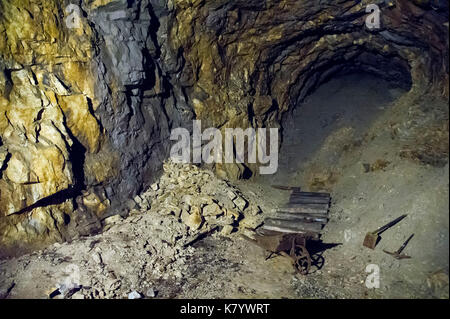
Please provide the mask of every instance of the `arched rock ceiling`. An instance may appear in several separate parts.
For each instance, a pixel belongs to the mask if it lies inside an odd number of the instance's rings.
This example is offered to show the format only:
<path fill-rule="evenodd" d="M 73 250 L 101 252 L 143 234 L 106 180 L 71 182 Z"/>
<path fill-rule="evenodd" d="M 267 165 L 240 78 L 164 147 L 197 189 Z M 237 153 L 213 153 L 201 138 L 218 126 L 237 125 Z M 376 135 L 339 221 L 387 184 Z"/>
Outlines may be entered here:
<path fill-rule="evenodd" d="M 377 1 L 381 10 L 382 29 L 370 32 L 365 26 L 366 5 L 375 1 L 293 1 L 174 1 L 175 19 L 170 38 L 172 48 L 181 52 L 184 59 L 183 77 L 197 115 L 208 120 L 213 126 L 220 126 L 225 123 L 238 126 L 244 125 L 249 108 L 261 119 L 276 115 L 301 101 L 308 92 L 319 84 L 321 80 L 335 72 L 354 69 L 371 72 L 409 87 L 411 80 L 415 86 L 426 86 L 430 84 L 445 91 L 448 80 L 448 34 L 445 17 L 432 10 L 424 10 L 408 0 L 391 2 Z"/>

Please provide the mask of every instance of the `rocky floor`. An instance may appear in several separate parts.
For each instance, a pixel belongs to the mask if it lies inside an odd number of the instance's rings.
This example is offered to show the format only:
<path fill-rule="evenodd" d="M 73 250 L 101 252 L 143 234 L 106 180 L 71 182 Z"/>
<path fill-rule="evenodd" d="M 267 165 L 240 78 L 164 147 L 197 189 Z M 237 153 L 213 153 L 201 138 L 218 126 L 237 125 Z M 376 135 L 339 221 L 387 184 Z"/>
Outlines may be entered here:
<path fill-rule="evenodd" d="M 38 252 L 0 261 L 0 293 L 3 298 L 448 298 L 448 224 L 448 106 L 440 100 L 425 100 L 397 89 L 391 90 L 386 83 L 370 77 L 347 77 L 326 83 L 285 121 L 279 171 L 276 175 L 232 183 L 217 179 L 211 171 L 193 166 L 166 162 L 161 180 L 135 199 L 136 207 L 126 219 L 116 216 L 105 219 L 105 231 L 101 234 L 51 246 Z M 332 192 L 332 202 L 329 222 L 323 230 L 322 243 L 307 243 L 314 261 L 310 274 L 303 276 L 294 272 L 289 260 L 283 257 L 274 257 L 266 260 L 267 252 L 243 238 L 242 234 L 251 236 L 252 230 L 288 199 L 288 192 L 271 188 L 271 184 L 300 185 L 306 190 Z M 374 251 L 362 246 L 364 234 L 403 214 L 409 214 L 405 219 L 382 235 L 382 239 Z M 396 260 L 384 252 L 397 250 L 411 233 L 415 235 L 404 251 L 411 259 Z M 368 288 L 366 284 L 373 274 L 374 264 L 379 271 L 379 288 Z"/>
<path fill-rule="evenodd" d="M 448 185 L 448 105 L 443 101 L 423 98 L 392 87 L 387 83 L 374 77 L 356 74 L 335 79 L 322 86 L 285 120 L 283 145 L 280 151 L 280 167 L 276 175 L 255 180 L 257 184 L 284 184 L 301 186 L 308 191 L 330 191 L 333 197 L 330 213 L 330 220 L 323 231 L 322 241 L 330 243 L 341 243 L 341 245 L 323 252 L 325 263 L 323 270 L 335 281 L 341 278 L 342 285 L 362 289 L 365 295 L 390 298 L 433 297 L 448 297 L 449 200 Z M 361 246 L 366 232 L 374 230 L 403 214 L 407 214 L 406 218 L 394 227 L 382 234 L 382 239 L 374 251 Z M 368 275 L 365 271 L 369 265 L 376 265 L 380 272 L 380 289 L 366 289 L 365 282 Z M 411 259 L 396 260 L 384 252 L 397 250 L 411 234 L 415 234 L 404 251 Z M 281 195 L 266 187 L 265 192 L 282 197 L 286 202 L 288 194 Z M 348 296 L 359 296 L 356 292 L 349 292 Z"/>

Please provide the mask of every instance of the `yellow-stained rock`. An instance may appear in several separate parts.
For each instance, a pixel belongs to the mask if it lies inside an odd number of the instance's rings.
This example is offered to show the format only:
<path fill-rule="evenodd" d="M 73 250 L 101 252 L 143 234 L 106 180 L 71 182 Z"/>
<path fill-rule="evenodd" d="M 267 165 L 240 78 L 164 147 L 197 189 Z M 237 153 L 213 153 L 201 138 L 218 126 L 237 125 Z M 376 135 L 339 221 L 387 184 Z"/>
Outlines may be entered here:
<path fill-rule="evenodd" d="M 182 212 L 181 217 L 182 221 L 189 227 L 193 230 L 196 230 L 200 228 L 203 222 L 203 218 L 201 214 L 201 211 L 199 207 L 193 206 L 191 210 L 190 214 L 184 211 Z"/>
<path fill-rule="evenodd" d="M 100 127 L 95 117 L 90 112 L 88 101 L 84 95 L 78 94 L 79 95 L 61 96 L 59 99 L 61 108 L 66 116 L 66 122 L 73 135 L 77 137 L 83 145 L 91 153 L 96 153 L 99 147 L 101 132 Z"/>

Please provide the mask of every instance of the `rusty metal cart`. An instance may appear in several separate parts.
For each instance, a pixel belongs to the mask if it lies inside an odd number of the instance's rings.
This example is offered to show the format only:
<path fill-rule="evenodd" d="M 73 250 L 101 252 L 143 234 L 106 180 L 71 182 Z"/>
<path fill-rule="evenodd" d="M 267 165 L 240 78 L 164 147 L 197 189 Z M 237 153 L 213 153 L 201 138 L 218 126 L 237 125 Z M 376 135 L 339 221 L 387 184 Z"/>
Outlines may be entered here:
<path fill-rule="evenodd" d="M 269 251 L 270 253 L 267 259 L 274 254 L 281 255 L 290 258 L 295 269 L 300 273 L 306 275 L 311 267 L 311 258 L 306 246 L 308 240 L 319 240 L 321 230 L 328 221 L 328 214 L 331 198 L 329 193 L 307 192 L 302 192 L 299 187 L 273 186 L 275 188 L 292 191 L 290 197 L 288 204 L 277 210 L 276 214 L 272 217 L 265 219 L 263 226 L 257 229 L 253 242 L 259 246 Z"/>

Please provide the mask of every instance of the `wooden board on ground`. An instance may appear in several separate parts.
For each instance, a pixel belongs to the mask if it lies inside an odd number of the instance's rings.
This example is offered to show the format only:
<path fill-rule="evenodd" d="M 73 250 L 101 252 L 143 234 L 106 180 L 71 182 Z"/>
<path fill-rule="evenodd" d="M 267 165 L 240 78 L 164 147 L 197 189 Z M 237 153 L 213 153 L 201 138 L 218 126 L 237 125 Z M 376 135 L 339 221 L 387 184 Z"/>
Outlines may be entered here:
<path fill-rule="evenodd" d="M 313 192 L 304 192 L 296 190 L 295 190 L 291 193 L 294 194 L 305 196 L 316 197 L 326 197 L 330 198 L 331 197 L 329 193 Z"/>
<path fill-rule="evenodd" d="M 280 212 L 289 213 L 297 213 L 316 214 L 327 215 L 328 213 L 328 208 L 324 209 L 319 209 L 300 207 L 283 207 L 279 209 Z"/>
<path fill-rule="evenodd" d="M 289 203 L 283 207 L 290 207 L 303 208 L 307 209 L 306 208 L 318 210 L 326 210 L 329 208 L 329 204 L 327 203 L 310 203 L 306 204 L 302 203 Z"/>
<path fill-rule="evenodd" d="M 306 235 L 304 236 L 306 237 L 314 239 L 318 239 L 319 238 L 319 234 L 317 233 L 313 233 L 306 231 L 288 227 L 273 226 L 269 225 L 264 225 L 263 227 L 263 231 L 270 231 L 282 233 L 302 234 Z"/>
<path fill-rule="evenodd" d="M 318 203 L 329 204 L 330 202 L 330 198 L 326 197 L 315 197 L 296 195 L 291 195 L 289 199 L 289 203 L 303 203 L 307 204 L 312 203 Z"/>
<path fill-rule="evenodd" d="M 304 222 L 297 220 L 289 220 L 272 218 L 268 218 L 265 222 L 264 226 L 274 226 L 291 229 L 295 229 L 299 231 L 304 231 L 316 233 L 321 232 L 319 231 L 323 228 L 321 223 L 310 223 Z"/>
<path fill-rule="evenodd" d="M 319 222 L 325 224 L 327 223 L 328 219 L 328 215 L 324 214 L 320 215 L 321 214 L 308 214 L 294 213 L 290 213 L 282 212 L 278 211 L 274 216 L 274 218 L 289 220 L 301 220 L 305 222 Z"/>

